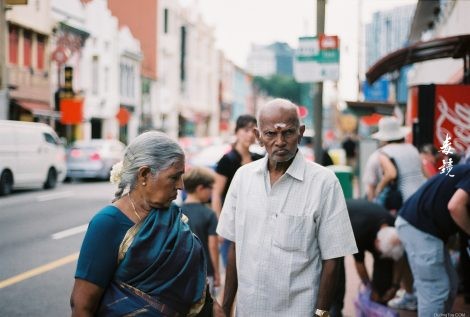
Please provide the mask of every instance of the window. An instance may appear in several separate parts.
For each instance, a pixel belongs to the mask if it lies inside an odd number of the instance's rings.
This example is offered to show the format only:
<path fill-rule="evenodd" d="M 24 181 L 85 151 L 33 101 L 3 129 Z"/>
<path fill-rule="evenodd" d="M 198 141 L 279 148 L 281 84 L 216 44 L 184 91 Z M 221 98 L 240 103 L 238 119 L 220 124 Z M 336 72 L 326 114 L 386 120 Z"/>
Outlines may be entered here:
<path fill-rule="evenodd" d="M 18 48 L 19 42 L 18 31 L 18 27 L 11 25 L 9 27 L 9 62 L 12 64 L 18 64 Z"/>
<path fill-rule="evenodd" d="M 120 93 L 123 97 L 125 93 L 125 65 L 121 63 L 120 66 Z"/>
<path fill-rule="evenodd" d="M 37 34 L 37 69 L 41 69 L 40 70 L 44 69 L 45 47 L 45 43 L 46 41 L 45 36 Z"/>
<path fill-rule="evenodd" d="M 99 61 L 98 56 L 93 56 L 92 61 L 92 73 L 91 71 L 92 76 L 91 80 L 92 86 L 92 93 L 93 95 L 97 95 L 99 90 Z"/>
<path fill-rule="evenodd" d="M 105 67 L 104 72 L 104 92 L 107 93 L 109 88 L 109 67 Z"/>
<path fill-rule="evenodd" d="M 166 7 L 164 10 L 164 33 L 167 34 L 169 30 L 169 11 Z"/>
<path fill-rule="evenodd" d="M 46 142 L 54 145 L 58 145 L 58 140 L 55 139 L 57 138 L 54 138 L 51 134 L 47 133 L 43 133 L 43 135 L 45 139 Z"/>
<path fill-rule="evenodd" d="M 129 77 L 130 83 L 130 97 L 132 97 L 132 99 L 135 95 L 135 71 L 134 66 L 130 66 L 130 79 Z"/>
<path fill-rule="evenodd" d="M 24 42 L 23 43 L 23 65 L 27 67 L 28 67 L 32 66 L 31 62 L 32 52 L 32 32 L 28 30 L 24 30 L 23 33 Z"/>

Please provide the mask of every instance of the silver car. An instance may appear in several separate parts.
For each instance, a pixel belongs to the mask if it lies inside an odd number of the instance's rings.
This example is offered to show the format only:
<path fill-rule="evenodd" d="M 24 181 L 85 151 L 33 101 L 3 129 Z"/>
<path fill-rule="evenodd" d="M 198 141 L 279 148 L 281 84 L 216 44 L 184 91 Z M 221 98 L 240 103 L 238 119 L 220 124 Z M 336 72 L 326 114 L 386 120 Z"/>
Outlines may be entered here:
<path fill-rule="evenodd" d="M 66 158 L 67 166 L 67 179 L 88 179 L 92 178 L 105 179 L 109 179 L 112 166 L 123 159 L 123 157 L 125 146 L 122 142 L 115 140 L 92 139 L 90 140 L 77 141 L 68 149 Z"/>

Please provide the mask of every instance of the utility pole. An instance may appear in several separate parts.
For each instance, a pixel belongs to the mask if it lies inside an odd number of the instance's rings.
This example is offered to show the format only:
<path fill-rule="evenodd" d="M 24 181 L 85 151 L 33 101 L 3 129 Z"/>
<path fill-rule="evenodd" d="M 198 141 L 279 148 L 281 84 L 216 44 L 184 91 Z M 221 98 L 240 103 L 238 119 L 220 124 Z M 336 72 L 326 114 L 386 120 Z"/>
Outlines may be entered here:
<path fill-rule="evenodd" d="M 0 119 L 8 119 L 8 79 L 7 70 L 6 47 L 6 36 L 7 32 L 6 13 L 6 0 L 0 0 Z"/>
<path fill-rule="evenodd" d="M 315 160 L 318 164 L 321 162 L 323 149 L 322 148 L 322 136 L 323 102 L 322 98 L 323 88 L 323 82 L 318 82 L 313 84 L 314 90 L 314 97 L 313 101 L 314 111 L 313 115 L 314 131 L 314 152 Z M 316 25 L 317 39 L 322 34 L 324 34 L 325 22 L 325 12 L 326 0 L 317 0 L 316 17 Z"/>

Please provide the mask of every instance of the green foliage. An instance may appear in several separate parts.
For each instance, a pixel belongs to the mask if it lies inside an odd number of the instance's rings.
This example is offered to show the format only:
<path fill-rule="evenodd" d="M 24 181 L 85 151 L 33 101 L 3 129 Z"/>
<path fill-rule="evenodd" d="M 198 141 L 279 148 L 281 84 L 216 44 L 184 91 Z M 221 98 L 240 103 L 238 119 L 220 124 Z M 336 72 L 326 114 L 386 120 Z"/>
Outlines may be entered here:
<path fill-rule="evenodd" d="M 274 75 L 268 78 L 257 76 L 254 79 L 254 83 L 257 88 L 269 96 L 279 98 L 284 98 L 288 99 L 297 104 L 300 104 L 301 98 L 301 85 L 295 81 L 293 77 L 282 75 Z"/>

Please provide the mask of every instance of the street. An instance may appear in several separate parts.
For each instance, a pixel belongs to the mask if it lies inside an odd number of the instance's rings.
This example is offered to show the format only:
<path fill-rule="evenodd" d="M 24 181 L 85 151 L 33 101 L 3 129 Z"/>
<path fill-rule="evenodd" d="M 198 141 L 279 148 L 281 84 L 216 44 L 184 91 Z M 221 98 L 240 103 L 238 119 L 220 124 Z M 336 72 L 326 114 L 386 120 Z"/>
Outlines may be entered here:
<path fill-rule="evenodd" d="M 107 182 L 60 184 L 56 189 L 50 191 L 38 190 L 16 192 L 9 196 L 0 198 L 0 316 L 70 316 L 69 299 L 74 280 L 74 273 L 79 250 L 87 224 L 92 216 L 102 207 L 111 201 L 114 196 L 114 186 Z"/>
<path fill-rule="evenodd" d="M 88 222 L 97 211 L 112 200 L 114 193 L 114 186 L 107 182 L 84 182 L 82 183 L 62 184 L 52 191 L 36 190 L 16 192 L 9 196 L 0 198 L 0 316 L 70 316 L 69 299 L 74 280 L 74 273 L 79 250 Z M 355 316 L 354 300 L 361 285 L 355 269 L 352 257 L 347 257 L 345 263 L 346 269 L 347 287 L 343 312 L 344 316 Z M 459 296 L 454 307 L 456 312 L 466 311 L 468 307 Z M 413 312 L 400 311 L 400 316 L 415 316 Z M 366 261 L 369 271 L 371 268 L 371 257 L 367 254 Z"/>

